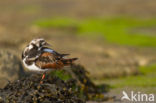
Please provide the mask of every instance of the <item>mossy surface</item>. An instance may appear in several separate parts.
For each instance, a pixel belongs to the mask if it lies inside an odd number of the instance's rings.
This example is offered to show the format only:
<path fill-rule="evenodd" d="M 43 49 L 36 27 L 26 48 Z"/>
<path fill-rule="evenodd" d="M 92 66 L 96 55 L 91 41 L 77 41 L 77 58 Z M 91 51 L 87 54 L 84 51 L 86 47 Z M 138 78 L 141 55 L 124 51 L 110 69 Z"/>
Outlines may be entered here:
<path fill-rule="evenodd" d="M 152 64 L 154 65 L 147 66 L 143 66 L 139 68 L 140 74 L 140 75 L 129 76 L 125 77 L 115 78 L 110 79 L 106 79 L 102 80 L 106 83 L 108 83 L 113 87 L 111 88 L 115 88 L 130 87 L 155 87 L 156 85 L 156 81 L 155 83 L 156 79 L 156 64 Z M 100 82 L 99 80 L 98 82 Z"/>
<path fill-rule="evenodd" d="M 111 43 L 125 45 L 133 46 L 150 47 L 156 47 L 156 42 L 155 44 L 156 38 L 156 36 L 155 35 L 151 35 L 150 28 L 155 28 L 156 26 L 156 20 L 155 18 L 149 19 L 132 18 L 122 17 L 104 18 L 92 18 L 80 20 L 80 19 L 65 18 L 61 18 L 57 17 L 58 18 L 46 19 L 41 19 L 34 22 L 33 24 L 42 28 L 52 28 L 63 29 L 72 30 L 67 28 L 75 28 L 75 34 L 79 35 L 88 36 L 88 37 L 93 36 L 102 36 L 102 38 Z"/>

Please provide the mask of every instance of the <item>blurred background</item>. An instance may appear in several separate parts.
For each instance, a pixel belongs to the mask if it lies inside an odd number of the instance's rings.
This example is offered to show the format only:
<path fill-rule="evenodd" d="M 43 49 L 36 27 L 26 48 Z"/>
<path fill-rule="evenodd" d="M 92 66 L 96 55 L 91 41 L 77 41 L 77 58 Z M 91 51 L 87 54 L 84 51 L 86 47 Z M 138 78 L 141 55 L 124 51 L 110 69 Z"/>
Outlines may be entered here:
<path fill-rule="evenodd" d="M 102 84 L 104 83 L 110 85 L 112 89 L 109 93 L 111 95 L 119 95 L 124 90 L 132 90 L 141 91 L 149 93 L 156 93 L 156 24 L 156 0 L 76 0 L 8 0 L 0 0 L 0 44 L 1 50 L 9 50 L 13 52 L 20 58 L 22 51 L 25 47 L 32 39 L 40 37 L 45 38 L 48 42 L 52 44 L 52 48 L 57 51 L 61 53 L 69 53 L 72 55 L 69 57 L 77 57 L 80 59 L 76 62 L 83 65 L 89 73 L 89 77 L 97 84 Z"/>

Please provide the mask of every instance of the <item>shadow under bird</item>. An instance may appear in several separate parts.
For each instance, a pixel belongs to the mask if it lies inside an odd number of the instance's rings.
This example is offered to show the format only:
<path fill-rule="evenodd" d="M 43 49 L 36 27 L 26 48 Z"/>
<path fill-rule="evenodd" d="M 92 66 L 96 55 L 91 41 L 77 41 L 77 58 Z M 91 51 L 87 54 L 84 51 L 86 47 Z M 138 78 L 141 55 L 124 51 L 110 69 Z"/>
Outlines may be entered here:
<path fill-rule="evenodd" d="M 42 84 L 43 81 L 42 81 L 45 77 L 45 75 L 46 71 L 54 69 L 61 69 L 65 66 L 69 66 L 72 65 L 73 62 L 79 58 L 66 58 L 66 56 L 70 55 L 68 54 L 61 54 L 50 48 L 51 45 L 46 42 L 43 38 L 39 38 L 37 39 L 33 39 L 27 46 L 22 53 L 22 59 L 24 66 L 28 69 L 32 71 L 41 72 L 43 73 L 40 83 Z"/>

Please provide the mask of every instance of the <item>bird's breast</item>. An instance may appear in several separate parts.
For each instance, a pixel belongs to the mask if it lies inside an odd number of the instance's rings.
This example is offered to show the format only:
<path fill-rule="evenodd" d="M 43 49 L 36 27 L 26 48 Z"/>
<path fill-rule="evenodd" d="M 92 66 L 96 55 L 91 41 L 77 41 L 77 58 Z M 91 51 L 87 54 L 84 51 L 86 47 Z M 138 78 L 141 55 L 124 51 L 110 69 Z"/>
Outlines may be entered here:
<path fill-rule="evenodd" d="M 49 70 L 47 69 L 42 69 L 35 65 L 35 62 L 30 64 L 27 64 L 25 58 L 23 61 L 24 66 L 29 70 L 32 71 L 36 71 L 43 72 Z"/>

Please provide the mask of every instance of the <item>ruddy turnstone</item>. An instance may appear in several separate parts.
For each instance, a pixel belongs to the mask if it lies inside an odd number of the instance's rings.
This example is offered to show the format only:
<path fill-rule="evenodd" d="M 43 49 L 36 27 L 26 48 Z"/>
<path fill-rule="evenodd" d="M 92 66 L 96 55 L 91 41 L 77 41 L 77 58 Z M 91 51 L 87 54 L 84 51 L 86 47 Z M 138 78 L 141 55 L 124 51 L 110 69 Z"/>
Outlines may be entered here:
<path fill-rule="evenodd" d="M 25 67 L 32 71 L 41 72 L 43 72 L 42 78 L 40 83 L 42 83 L 42 81 L 45 77 L 45 75 L 46 71 L 54 69 L 60 69 L 64 67 L 65 66 L 73 65 L 71 64 L 76 60 L 78 59 L 76 58 L 66 58 L 64 57 L 70 54 L 61 54 L 50 48 L 49 49 L 50 45 L 51 44 L 48 44 L 43 38 L 39 38 L 37 39 L 33 39 L 27 46 L 22 53 L 22 60 Z"/>

